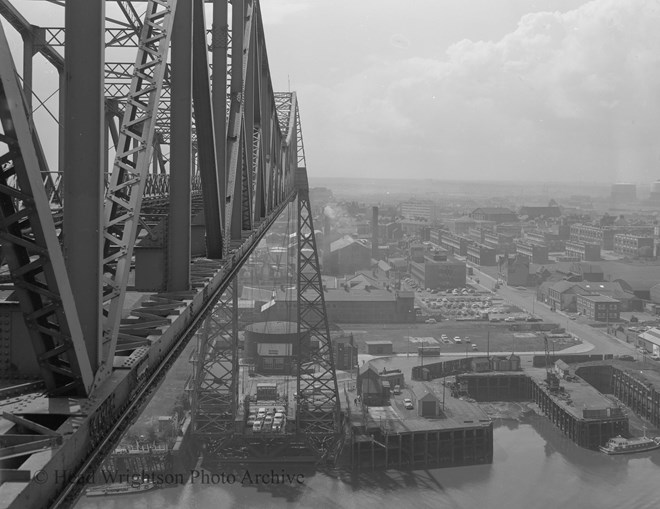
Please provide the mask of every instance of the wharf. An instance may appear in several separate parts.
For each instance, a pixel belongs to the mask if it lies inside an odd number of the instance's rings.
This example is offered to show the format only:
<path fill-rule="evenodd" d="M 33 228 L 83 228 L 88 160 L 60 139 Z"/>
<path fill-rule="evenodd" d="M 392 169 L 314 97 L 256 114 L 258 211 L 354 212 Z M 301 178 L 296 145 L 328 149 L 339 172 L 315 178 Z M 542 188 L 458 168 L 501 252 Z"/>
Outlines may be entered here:
<path fill-rule="evenodd" d="M 442 467 L 491 463 L 493 455 L 492 422 L 485 412 L 475 403 L 452 397 L 448 388 L 444 395 L 429 384 L 418 382 L 409 382 L 399 395 L 392 395 L 389 406 L 366 406 L 359 402 L 355 404 L 356 397 L 352 391 L 345 390 L 347 408 L 346 415 L 350 422 L 351 462 L 353 468 L 419 468 L 429 466 Z M 412 399 L 414 407 L 410 410 L 404 407 L 403 399 Z"/>
<path fill-rule="evenodd" d="M 465 392 L 478 401 L 491 401 L 530 400 L 537 404 L 541 412 L 561 431 L 579 446 L 592 449 L 605 444 L 609 438 L 619 435 L 628 435 L 628 419 L 620 407 L 584 380 L 569 373 L 560 380 L 560 390 L 551 390 L 546 383 L 547 374 L 545 368 L 527 368 L 523 371 L 515 372 L 499 372 L 465 373 L 457 376 L 457 383 L 462 384 Z"/>

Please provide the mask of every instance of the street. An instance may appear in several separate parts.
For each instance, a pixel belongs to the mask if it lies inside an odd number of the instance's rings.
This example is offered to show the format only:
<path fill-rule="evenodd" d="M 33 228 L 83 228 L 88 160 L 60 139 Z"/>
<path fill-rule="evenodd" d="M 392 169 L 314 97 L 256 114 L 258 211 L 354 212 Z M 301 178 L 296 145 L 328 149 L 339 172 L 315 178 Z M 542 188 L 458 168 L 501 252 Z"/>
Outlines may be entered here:
<path fill-rule="evenodd" d="M 533 289 L 521 290 L 503 285 L 496 291 L 499 296 L 510 303 L 538 316 L 548 322 L 554 322 L 581 339 L 594 345 L 594 349 L 589 353 L 611 353 L 617 355 L 625 354 L 633 355 L 637 353 L 634 345 L 625 343 L 606 334 L 601 330 L 592 327 L 588 325 L 574 322 L 564 315 L 551 311 L 545 304 L 536 301 L 536 295 Z M 486 273 L 481 271 L 474 267 L 475 276 L 479 277 L 480 283 L 471 281 L 471 285 L 480 286 L 486 289 L 491 289 L 497 280 Z"/>

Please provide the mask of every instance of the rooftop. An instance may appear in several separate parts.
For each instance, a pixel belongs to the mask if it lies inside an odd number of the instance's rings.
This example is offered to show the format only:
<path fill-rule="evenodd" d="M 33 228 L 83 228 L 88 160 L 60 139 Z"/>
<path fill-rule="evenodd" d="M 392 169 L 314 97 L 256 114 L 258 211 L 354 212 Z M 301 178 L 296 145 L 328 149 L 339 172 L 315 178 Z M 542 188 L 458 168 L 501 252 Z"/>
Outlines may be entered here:
<path fill-rule="evenodd" d="M 253 323 L 246 326 L 245 330 L 252 332 L 264 334 L 297 334 L 298 330 L 298 325 L 296 322 L 280 321 L 270 321 L 264 322 Z"/>
<path fill-rule="evenodd" d="M 582 295 L 578 297 L 585 300 L 588 300 L 595 303 L 618 303 L 621 302 L 608 296 L 602 295 Z"/>
<path fill-rule="evenodd" d="M 563 392 L 556 395 L 551 394 L 551 398 L 561 406 L 566 411 L 579 419 L 584 419 L 582 411 L 585 409 L 594 410 L 599 409 L 616 408 L 616 405 L 592 386 L 582 379 L 578 378 L 572 381 L 562 380 L 561 385 Z M 546 378 L 546 372 L 545 368 L 526 368 L 525 373 L 543 386 Z"/>
<path fill-rule="evenodd" d="M 508 214 L 515 215 L 515 213 L 509 209 L 502 207 L 481 207 L 474 210 L 472 214 L 479 212 L 487 214 Z"/>

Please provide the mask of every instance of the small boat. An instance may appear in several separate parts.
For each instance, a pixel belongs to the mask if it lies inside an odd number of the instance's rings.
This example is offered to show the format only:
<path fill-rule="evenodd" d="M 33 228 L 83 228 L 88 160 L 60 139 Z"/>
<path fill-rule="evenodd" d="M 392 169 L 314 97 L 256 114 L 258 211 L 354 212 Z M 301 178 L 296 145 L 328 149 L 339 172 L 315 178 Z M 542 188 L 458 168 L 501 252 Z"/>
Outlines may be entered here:
<path fill-rule="evenodd" d="M 609 441 L 603 446 L 599 446 L 599 449 L 603 452 L 609 455 L 624 454 L 628 454 L 648 451 L 660 448 L 660 437 L 651 438 L 646 436 L 629 439 L 619 436 L 607 440 Z"/>
<path fill-rule="evenodd" d="M 116 496 L 116 495 L 133 494 L 141 493 L 155 489 L 159 487 L 158 485 L 150 481 L 148 481 L 137 484 L 122 483 L 118 484 L 109 484 L 94 486 L 87 489 L 85 493 L 87 497 Z"/>

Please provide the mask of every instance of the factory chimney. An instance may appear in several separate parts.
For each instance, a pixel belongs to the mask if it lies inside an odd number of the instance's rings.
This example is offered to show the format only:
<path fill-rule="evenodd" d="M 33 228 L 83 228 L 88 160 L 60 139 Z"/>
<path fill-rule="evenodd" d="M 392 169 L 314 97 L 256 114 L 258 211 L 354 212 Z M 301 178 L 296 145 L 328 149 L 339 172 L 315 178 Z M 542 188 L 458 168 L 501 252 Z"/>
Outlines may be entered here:
<path fill-rule="evenodd" d="M 323 232 L 324 238 L 329 238 L 329 236 L 331 232 L 331 220 L 329 216 L 325 213 L 323 215 Z"/>
<path fill-rule="evenodd" d="M 378 261 L 379 257 L 379 253 L 378 226 L 378 214 L 379 210 L 377 206 L 372 207 L 372 258 Z"/>

